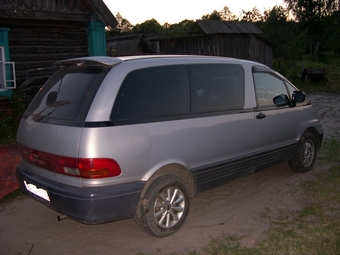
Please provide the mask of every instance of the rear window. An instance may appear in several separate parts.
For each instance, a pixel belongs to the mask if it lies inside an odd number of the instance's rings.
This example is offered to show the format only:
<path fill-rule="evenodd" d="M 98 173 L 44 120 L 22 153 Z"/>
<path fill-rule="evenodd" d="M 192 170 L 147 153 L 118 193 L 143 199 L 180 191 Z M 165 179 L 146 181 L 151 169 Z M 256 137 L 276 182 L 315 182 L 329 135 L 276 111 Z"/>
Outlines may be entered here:
<path fill-rule="evenodd" d="M 109 69 L 108 67 L 100 66 L 85 66 L 83 67 L 71 67 L 61 70 L 49 79 L 35 97 L 27 109 L 26 114 L 33 115 L 33 119 L 36 121 L 40 121 L 46 118 L 73 120 L 80 120 L 85 118 L 86 111 L 86 106 L 89 106 L 89 101 L 92 101 L 93 97 L 106 74 Z"/>

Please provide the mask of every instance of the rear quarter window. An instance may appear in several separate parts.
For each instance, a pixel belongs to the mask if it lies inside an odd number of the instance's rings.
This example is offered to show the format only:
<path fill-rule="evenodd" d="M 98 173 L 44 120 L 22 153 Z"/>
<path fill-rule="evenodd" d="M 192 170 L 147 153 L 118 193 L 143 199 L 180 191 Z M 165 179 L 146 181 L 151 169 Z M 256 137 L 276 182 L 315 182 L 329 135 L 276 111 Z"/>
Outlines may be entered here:
<path fill-rule="evenodd" d="M 176 116 L 186 114 L 190 112 L 189 95 L 189 81 L 188 77 L 187 66 L 177 66 L 155 67 L 136 70 L 129 73 L 125 79 L 117 96 L 113 111 L 112 118 L 118 120 L 144 119 L 163 118 L 169 116 Z"/>

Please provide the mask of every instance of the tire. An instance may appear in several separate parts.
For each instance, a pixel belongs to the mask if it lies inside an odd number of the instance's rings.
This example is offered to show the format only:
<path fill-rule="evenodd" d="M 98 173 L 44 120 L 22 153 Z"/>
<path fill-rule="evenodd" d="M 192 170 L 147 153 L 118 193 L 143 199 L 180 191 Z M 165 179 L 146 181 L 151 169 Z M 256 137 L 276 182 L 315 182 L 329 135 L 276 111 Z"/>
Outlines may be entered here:
<path fill-rule="evenodd" d="M 175 233 L 183 224 L 189 211 L 190 205 L 190 197 L 188 189 L 183 180 L 176 176 L 170 175 L 164 175 L 154 180 L 142 196 L 139 202 L 135 216 L 135 220 L 140 229 L 151 235 L 158 237 L 164 237 Z"/>
<path fill-rule="evenodd" d="M 295 153 L 293 159 L 288 162 L 291 169 L 296 172 L 307 172 L 309 171 L 313 168 L 315 161 L 317 153 L 317 142 L 315 136 L 311 133 L 308 132 L 304 133 L 300 139 Z"/>

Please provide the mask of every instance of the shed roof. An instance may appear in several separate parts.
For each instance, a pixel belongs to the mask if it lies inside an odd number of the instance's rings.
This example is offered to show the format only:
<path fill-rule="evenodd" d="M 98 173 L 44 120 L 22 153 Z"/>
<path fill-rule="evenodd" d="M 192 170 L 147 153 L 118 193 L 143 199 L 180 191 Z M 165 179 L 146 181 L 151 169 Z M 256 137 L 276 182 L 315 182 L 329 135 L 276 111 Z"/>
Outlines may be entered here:
<path fill-rule="evenodd" d="M 54 0 L 44 1 L 18 0 L 14 1 L 6 0 L 0 2 L 0 17 L 7 19 L 29 19 L 34 20 L 79 21 L 86 22 L 98 20 L 102 21 L 107 26 L 116 27 L 118 23 L 114 16 L 102 0 L 70 0 L 66 1 Z"/>
<path fill-rule="evenodd" d="M 114 50 L 115 54 L 120 55 L 124 55 L 135 54 L 139 51 L 138 47 L 140 47 L 143 49 L 143 53 L 147 53 L 152 54 L 154 53 L 154 49 L 150 43 L 143 34 L 131 34 L 129 35 L 110 38 L 107 39 L 107 48 L 110 50 Z"/>
<path fill-rule="evenodd" d="M 196 23 L 198 25 L 193 27 L 192 33 L 195 29 L 197 33 L 197 26 L 201 29 L 206 34 L 262 34 L 262 31 L 253 23 L 248 22 L 244 22 L 230 21 L 232 22 L 217 20 L 197 20 Z"/>

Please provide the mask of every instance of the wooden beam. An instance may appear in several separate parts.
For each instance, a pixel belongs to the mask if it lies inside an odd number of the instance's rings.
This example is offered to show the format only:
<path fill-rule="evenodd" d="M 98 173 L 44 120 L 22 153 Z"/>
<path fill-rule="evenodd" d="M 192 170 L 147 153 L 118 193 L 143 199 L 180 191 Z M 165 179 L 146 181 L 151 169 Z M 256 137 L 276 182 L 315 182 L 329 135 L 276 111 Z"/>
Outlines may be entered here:
<path fill-rule="evenodd" d="M 3 18 L 21 19 L 40 20 L 68 21 L 72 21 L 79 22 L 77 21 L 86 22 L 90 22 L 91 18 L 89 14 L 81 13 L 76 13 L 57 11 L 50 11 L 46 10 L 42 11 L 40 10 L 36 10 L 8 9 L 0 9 L 0 17 Z"/>

